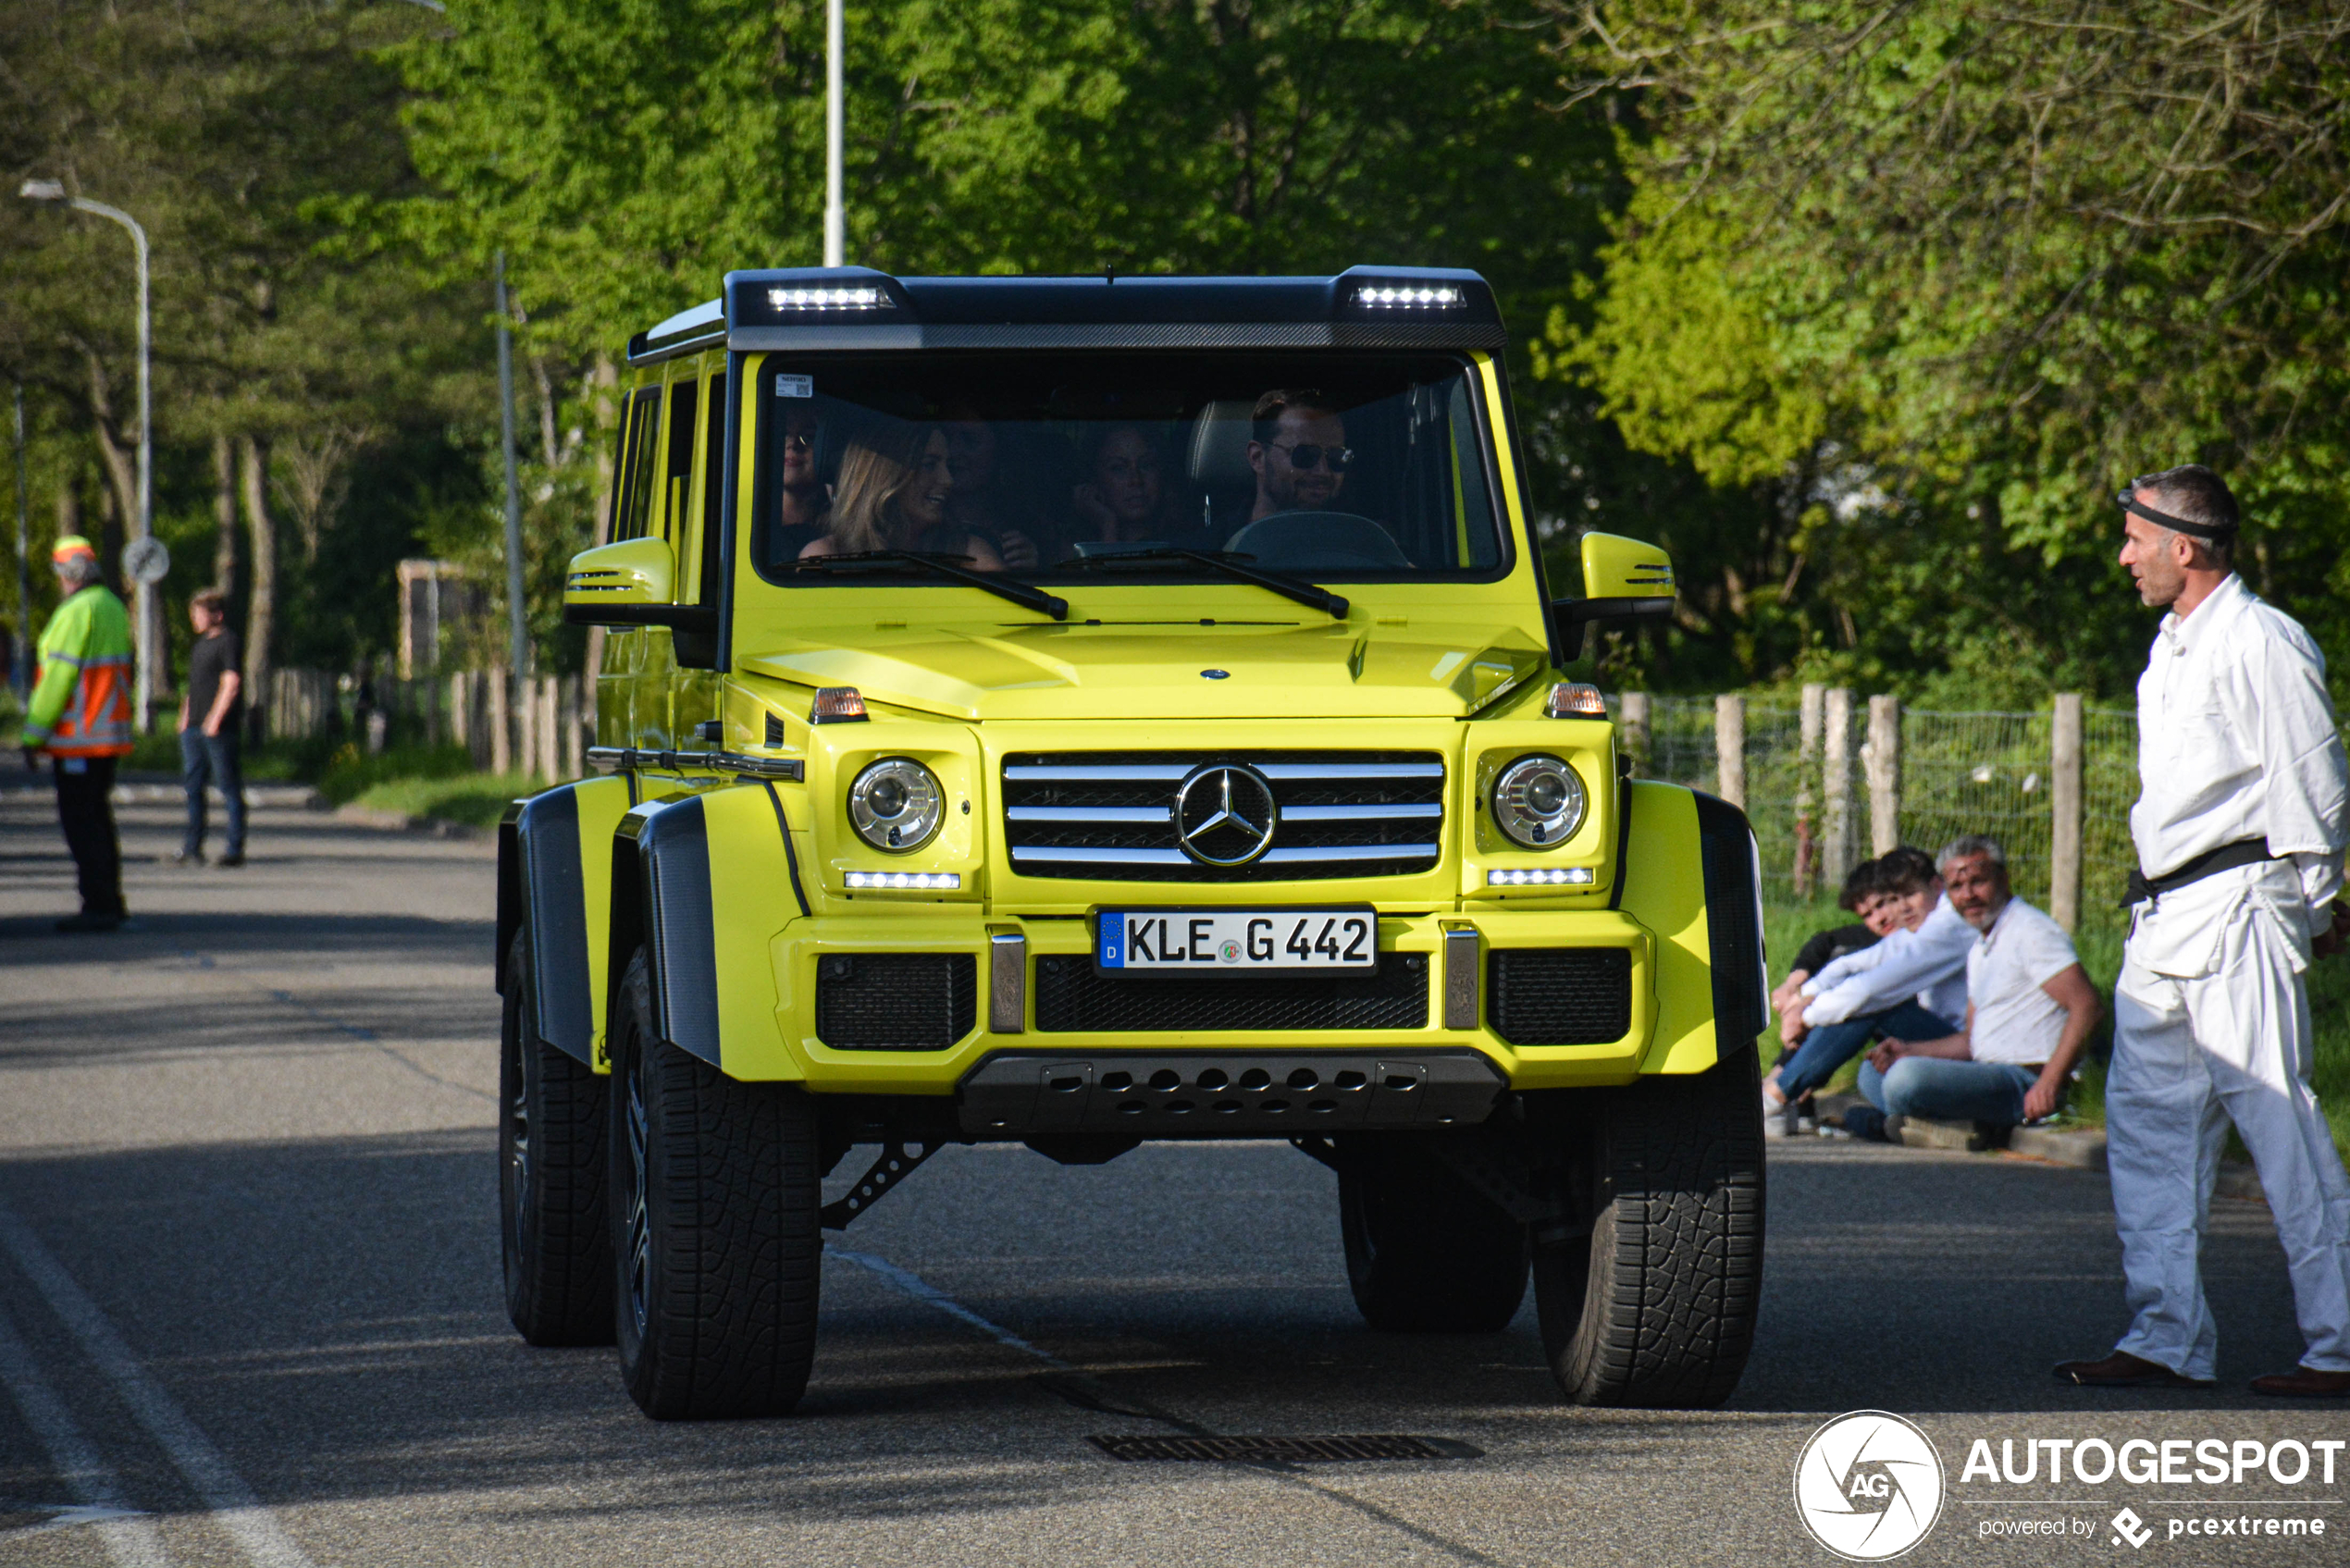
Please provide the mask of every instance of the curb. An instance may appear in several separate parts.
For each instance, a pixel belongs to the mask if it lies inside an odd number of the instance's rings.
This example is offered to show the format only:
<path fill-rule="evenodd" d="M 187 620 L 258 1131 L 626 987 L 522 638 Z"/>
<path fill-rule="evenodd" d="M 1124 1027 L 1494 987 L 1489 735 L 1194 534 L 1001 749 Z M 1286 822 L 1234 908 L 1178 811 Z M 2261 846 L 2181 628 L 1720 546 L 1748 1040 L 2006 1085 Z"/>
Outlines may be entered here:
<path fill-rule="evenodd" d="M 327 802 L 314 786 L 291 784 L 248 784 L 242 792 L 247 809 L 321 809 Z M 182 805 L 185 799 L 184 788 L 177 784 L 118 783 L 110 796 L 114 805 Z M 51 795 L 53 787 L 45 778 L 36 783 L 0 784 L 0 797 Z M 214 805 L 225 804 L 225 797 L 217 788 L 207 788 L 207 800 Z"/>
<path fill-rule="evenodd" d="M 405 832 L 445 840 L 475 840 L 488 836 L 487 830 L 437 818 L 416 816 L 390 809 L 352 805 L 345 805 L 334 809 L 332 815 L 337 821 L 378 831 Z"/>
<path fill-rule="evenodd" d="M 2037 1127 L 2018 1127 L 2011 1132 L 2008 1145 L 2009 1152 L 2080 1168 L 2103 1172 L 2107 1167 L 2107 1135 L 2099 1130 L 2064 1130 Z"/>

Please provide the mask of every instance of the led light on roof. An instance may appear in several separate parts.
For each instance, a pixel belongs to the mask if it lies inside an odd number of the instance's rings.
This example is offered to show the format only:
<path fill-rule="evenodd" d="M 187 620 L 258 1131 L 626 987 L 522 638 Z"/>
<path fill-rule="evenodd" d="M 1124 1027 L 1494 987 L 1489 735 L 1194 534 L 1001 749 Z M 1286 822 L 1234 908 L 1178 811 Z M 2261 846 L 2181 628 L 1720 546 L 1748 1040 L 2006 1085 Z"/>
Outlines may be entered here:
<path fill-rule="evenodd" d="M 889 302 L 885 291 L 876 286 L 828 287 L 772 287 L 768 291 L 769 303 L 776 310 L 814 310 L 819 311 L 884 309 Z"/>
<path fill-rule="evenodd" d="M 1488 870 L 1487 882 L 1488 886 L 1556 885 L 1587 886 L 1594 883 L 1594 871 L 1587 867 L 1535 868 Z"/>
<path fill-rule="evenodd" d="M 1545 704 L 1546 716 L 1555 719 L 1583 717 L 1606 718 L 1603 697 L 1597 686 L 1585 683 L 1561 682 L 1554 685 Z"/>
<path fill-rule="evenodd" d="M 1358 290 L 1355 299 L 1356 304 L 1385 309 L 1442 309 L 1458 308 L 1466 302 L 1462 290 L 1453 286 L 1404 284 L 1369 287 Z"/>
<path fill-rule="evenodd" d="M 954 890 L 959 888 L 959 874 L 948 872 L 876 871 L 849 870 L 846 874 L 847 886 L 853 890 Z"/>

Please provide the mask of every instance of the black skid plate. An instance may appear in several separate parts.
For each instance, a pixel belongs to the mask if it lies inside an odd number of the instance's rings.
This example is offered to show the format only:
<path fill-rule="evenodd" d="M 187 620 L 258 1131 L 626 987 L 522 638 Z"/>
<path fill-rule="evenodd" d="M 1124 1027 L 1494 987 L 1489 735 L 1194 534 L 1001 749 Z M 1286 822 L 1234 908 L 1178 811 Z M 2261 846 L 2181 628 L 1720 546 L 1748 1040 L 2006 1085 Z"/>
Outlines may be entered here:
<path fill-rule="evenodd" d="M 965 1076 L 957 1090 L 960 1130 L 970 1138 L 1022 1140 L 1033 1135 L 1082 1131 L 1159 1137 L 1288 1137 L 1338 1130 L 1462 1127 L 1484 1122 L 1507 1085 L 1486 1057 L 1468 1049 L 1393 1052 L 1264 1051 L 1000 1053 L 988 1056 Z"/>

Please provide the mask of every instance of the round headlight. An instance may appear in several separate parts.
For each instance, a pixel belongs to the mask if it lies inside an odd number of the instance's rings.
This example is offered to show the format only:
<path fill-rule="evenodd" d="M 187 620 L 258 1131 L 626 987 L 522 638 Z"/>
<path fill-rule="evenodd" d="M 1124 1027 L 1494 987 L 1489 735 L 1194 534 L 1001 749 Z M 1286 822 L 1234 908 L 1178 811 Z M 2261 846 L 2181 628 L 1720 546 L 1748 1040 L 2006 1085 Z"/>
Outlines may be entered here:
<path fill-rule="evenodd" d="M 1588 796 L 1580 778 L 1567 763 L 1552 756 L 1537 755 L 1519 759 L 1502 771 L 1493 786 L 1491 806 L 1494 821 L 1512 841 L 1528 848 L 1553 848 L 1573 835 L 1584 820 Z"/>
<path fill-rule="evenodd" d="M 891 852 L 905 852 L 920 848 L 936 835 L 943 821 L 943 791 L 932 772 L 911 759 L 895 758 L 875 762 L 860 772 L 848 788 L 847 806 L 851 822 L 860 837 L 876 848 Z"/>

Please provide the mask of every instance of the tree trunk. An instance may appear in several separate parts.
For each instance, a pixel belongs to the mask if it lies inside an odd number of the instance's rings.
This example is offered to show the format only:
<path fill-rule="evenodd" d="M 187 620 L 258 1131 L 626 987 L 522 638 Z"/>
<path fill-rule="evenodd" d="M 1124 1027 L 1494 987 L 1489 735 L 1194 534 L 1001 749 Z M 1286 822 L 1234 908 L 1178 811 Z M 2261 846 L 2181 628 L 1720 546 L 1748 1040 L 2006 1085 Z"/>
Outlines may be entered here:
<path fill-rule="evenodd" d="M 266 476 L 268 450 L 266 439 L 246 435 L 239 442 L 242 494 L 250 541 L 252 584 L 244 655 L 243 683 L 248 695 L 248 724 L 258 739 L 267 702 L 277 554 L 273 523 L 268 511 Z"/>
<path fill-rule="evenodd" d="M 214 437 L 213 452 L 216 484 L 215 506 L 216 532 L 213 585 L 223 596 L 232 596 L 235 588 L 237 513 L 237 480 L 234 451 L 230 438 L 224 434 Z"/>
<path fill-rule="evenodd" d="M 596 443 L 597 484 L 593 532 L 594 544 L 600 546 L 608 542 L 618 421 L 617 401 L 618 369 L 608 354 L 598 353 L 590 377 L 592 412 L 598 438 Z M 600 671 L 607 636 L 605 628 L 598 624 L 588 629 L 584 671 L 590 714 L 597 710 L 597 678 Z M 614 438 L 604 438 L 608 428 L 612 431 Z"/>
<path fill-rule="evenodd" d="M 115 512 L 130 537 L 141 537 L 136 464 L 136 442 L 118 427 L 111 405 L 110 390 L 103 364 L 94 353 L 87 356 L 93 425 L 102 460 L 115 502 Z M 111 551 L 106 559 L 110 565 L 116 558 Z"/>

